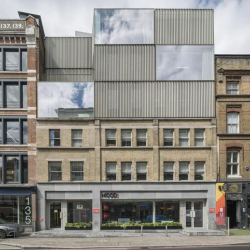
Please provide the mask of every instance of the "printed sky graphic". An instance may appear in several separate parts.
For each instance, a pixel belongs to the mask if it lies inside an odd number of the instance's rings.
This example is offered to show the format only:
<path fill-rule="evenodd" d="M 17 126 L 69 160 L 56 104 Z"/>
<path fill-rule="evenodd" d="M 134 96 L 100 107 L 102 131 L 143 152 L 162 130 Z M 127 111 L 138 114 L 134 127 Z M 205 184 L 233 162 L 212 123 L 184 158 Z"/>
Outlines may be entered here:
<path fill-rule="evenodd" d="M 92 33 L 93 11 L 94 8 L 213 8 L 215 11 L 215 54 L 250 54 L 250 0 L 150 0 L 91 0 L 93 1 L 85 0 L 0 0 L 0 18 L 13 19 L 18 17 L 17 11 L 23 11 L 41 15 L 45 31 L 46 36 L 74 36 L 75 31 L 80 31 Z"/>

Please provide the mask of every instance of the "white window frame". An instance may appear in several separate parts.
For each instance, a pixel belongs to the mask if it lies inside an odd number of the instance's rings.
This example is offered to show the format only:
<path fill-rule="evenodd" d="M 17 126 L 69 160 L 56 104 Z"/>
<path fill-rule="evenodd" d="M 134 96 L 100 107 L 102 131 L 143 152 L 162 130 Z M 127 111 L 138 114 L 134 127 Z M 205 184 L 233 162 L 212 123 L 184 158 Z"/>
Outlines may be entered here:
<path fill-rule="evenodd" d="M 105 134 L 105 138 L 106 146 L 109 147 L 113 147 L 117 145 L 117 141 L 116 136 L 117 138 L 117 133 L 116 129 L 106 129 Z M 108 137 L 108 132 L 110 131 L 115 131 L 115 133 L 114 137 Z M 114 140 L 115 141 L 115 145 L 108 145 L 108 140 L 112 140 L 110 141 Z"/>
<path fill-rule="evenodd" d="M 195 129 L 194 132 L 195 137 L 194 140 L 195 138 L 194 144 L 196 147 L 200 147 L 205 146 L 205 129 Z M 203 136 L 201 137 L 197 136 L 196 133 L 198 131 L 203 131 Z M 197 145 L 196 146 L 197 140 L 200 141 L 202 140 L 202 145 L 201 146 Z"/>
<path fill-rule="evenodd" d="M 164 141 L 163 142 L 164 146 L 169 147 L 173 147 L 174 145 L 174 129 L 164 129 L 163 132 Z M 168 131 L 172 131 L 172 137 L 168 137 L 165 132 L 167 132 Z M 172 140 L 172 145 L 171 146 L 169 145 L 165 145 L 165 141 L 166 142 L 170 140 Z"/>
<path fill-rule="evenodd" d="M 227 177 L 241 177 L 240 174 L 240 166 L 239 162 L 240 156 L 239 151 L 227 151 L 226 160 L 227 161 L 226 168 L 226 173 Z M 237 162 L 233 162 L 233 154 L 236 153 L 237 153 Z M 233 166 L 236 165 L 237 165 L 237 174 L 233 174 Z M 230 166 L 231 173 L 229 175 L 228 172 L 228 167 Z M 228 162 L 228 154 L 230 154 L 230 162 Z"/>
<path fill-rule="evenodd" d="M 132 129 L 122 129 L 121 132 L 121 146 L 124 147 L 132 147 Z M 125 136 L 124 138 L 122 132 L 124 132 L 125 131 L 130 131 L 130 138 Z M 127 141 L 125 142 L 130 141 L 127 139 L 131 139 L 130 140 L 131 145 L 129 146 L 124 146 L 122 145 L 123 141 Z"/>
<path fill-rule="evenodd" d="M 147 129 L 137 129 L 136 132 L 136 142 L 137 144 L 135 144 L 139 147 L 146 147 L 147 145 Z M 138 132 L 140 131 L 146 131 L 145 139 L 146 145 L 144 146 L 138 146 L 138 142 L 139 140 L 143 141 L 141 140 L 145 138 L 138 138 Z"/>
<path fill-rule="evenodd" d="M 179 181 L 189 181 L 190 179 L 190 162 L 186 161 L 181 161 L 183 162 L 179 162 Z M 186 180 L 180 180 L 181 167 L 183 167 L 180 165 L 185 163 L 189 164 L 188 165 L 188 170 L 187 175 L 188 173 L 188 179 Z M 185 171 L 182 171 L 182 173 L 185 173 Z"/>
<path fill-rule="evenodd" d="M 164 167 L 163 165 L 164 170 L 163 168 L 164 176 L 164 181 L 174 181 L 175 179 L 175 162 L 164 162 Z M 173 179 L 171 180 L 165 180 L 165 173 L 169 173 L 167 172 L 171 173 L 169 172 L 173 173 Z M 173 168 L 173 170 L 171 171 L 166 171 L 165 169 L 167 168 L 167 164 L 171 164 Z"/>
<path fill-rule="evenodd" d="M 121 162 L 121 180 L 124 181 L 132 181 L 132 162 Z M 130 180 L 123 180 L 122 177 L 124 173 L 126 174 L 127 173 L 131 175 L 131 176 Z M 123 168 L 125 165 L 126 164 L 130 164 L 130 172 L 124 171 Z"/>
<path fill-rule="evenodd" d="M 179 146 L 182 147 L 190 146 L 190 129 L 179 129 L 179 141 Z M 181 137 L 180 135 L 180 131 L 182 131 L 183 130 L 187 130 L 188 132 L 188 136 L 186 137 Z M 181 144 L 180 141 L 182 140 L 188 140 L 188 141 L 187 145 L 184 146 L 180 145 Z"/>
<path fill-rule="evenodd" d="M 72 133 L 71 131 L 72 137 L 72 147 L 82 147 L 83 145 L 82 134 L 82 130 L 80 129 L 72 129 Z M 74 138 L 73 134 L 74 136 L 74 132 L 78 131 L 76 132 L 80 131 L 81 133 L 81 137 L 78 137 Z M 80 141 L 81 139 L 81 145 L 79 146 L 74 146 L 74 142 L 76 141 Z"/>
<path fill-rule="evenodd" d="M 239 121 L 239 113 L 237 112 L 228 112 L 227 115 L 227 133 L 231 134 L 235 134 L 239 133 L 239 124 L 240 126 Z M 237 123 L 234 123 L 230 122 L 229 124 L 230 115 L 234 115 L 237 114 Z M 232 128 L 232 126 L 236 126 L 236 132 L 230 132 L 230 130 L 234 130 Z M 231 118 L 232 120 L 232 117 Z"/>
<path fill-rule="evenodd" d="M 106 162 L 106 181 L 116 181 L 117 179 L 117 162 Z M 115 165 L 115 174 L 116 176 L 115 180 L 108 180 L 107 177 L 108 173 L 114 173 L 112 171 L 110 172 L 111 171 L 107 168 L 112 167 L 114 167 Z"/>
<path fill-rule="evenodd" d="M 137 162 L 136 165 L 136 181 L 147 181 L 148 177 L 148 166 L 147 162 Z M 146 180 L 138 180 L 137 176 L 139 172 L 138 169 L 139 164 L 145 164 L 146 165 L 145 168 L 146 166 L 146 171 L 144 172 L 141 173 L 146 173 Z"/>
<path fill-rule="evenodd" d="M 235 81 L 236 82 L 231 81 L 233 82 L 227 81 L 226 84 L 226 91 L 227 95 L 238 95 L 239 93 L 239 82 Z M 232 87 L 233 83 L 234 84 L 238 87 L 236 88 Z M 238 93 L 230 93 L 234 91 L 235 91 Z M 230 88 L 229 86 L 230 84 Z"/>
<path fill-rule="evenodd" d="M 195 165 L 194 168 L 195 174 L 194 172 L 194 177 L 195 181 L 204 181 L 205 179 L 205 162 L 203 161 L 196 161 L 194 165 Z M 197 180 L 195 179 L 196 173 L 203 173 L 203 179 L 201 180 Z M 201 171 L 197 171 L 198 164 L 202 164 L 203 166 L 203 172 Z"/>

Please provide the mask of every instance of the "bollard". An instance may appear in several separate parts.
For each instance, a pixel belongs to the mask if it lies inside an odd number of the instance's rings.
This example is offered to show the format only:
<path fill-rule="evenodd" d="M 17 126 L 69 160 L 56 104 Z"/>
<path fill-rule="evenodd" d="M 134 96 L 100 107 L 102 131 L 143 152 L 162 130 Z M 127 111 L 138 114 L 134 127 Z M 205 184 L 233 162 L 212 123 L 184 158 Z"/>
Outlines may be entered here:
<path fill-rule="evenodd" d="M 143 236 L 143 226 L 141 226 L 141 236 Z"/>
<path fill-rule="evenodd" d="M 167 227 L 168 228 L 166 225 L 166 237 L 168 237 Z"/>

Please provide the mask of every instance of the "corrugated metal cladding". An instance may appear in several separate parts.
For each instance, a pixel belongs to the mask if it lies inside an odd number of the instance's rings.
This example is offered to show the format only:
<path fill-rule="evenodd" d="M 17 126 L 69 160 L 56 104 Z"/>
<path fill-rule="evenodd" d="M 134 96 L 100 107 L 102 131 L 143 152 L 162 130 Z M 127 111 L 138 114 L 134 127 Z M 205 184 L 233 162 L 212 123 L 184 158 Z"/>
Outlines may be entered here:
<path fill-rule="evenodd" d="M 46 69 L 45 73 L 43 76 L 43 81 L 65 82 L 69 81 L 70 82 L 74 82 L 74 81 L 78 82 L 85 81 L 89 82 L 88 81 L 92 82 L 93 80 L 93 70 L 91 69 Z"/>
<path fill-rule="evenodd" d="M 198 44 L 198 45 L 202 44 L 213 45 L 214 43 L 214 10 L 204 9 L 155 9 L 155 43 L 158 44 Z"/>
<path fill-rule="evenodd" d="M 144 81 L 142 80 L 148 81 L 155 80 L 155 49 L 154 45 L 95 45 L 94 62 L 94 70 L 95 68 L 94 77 L 95 81 Z"/>
<path fill-rule="evenodd" d="M 186 82 L 181 82 L 95 82 L 95 117 L 99 118 L 118 117 L 122 117 L 126 118 L 137 117 L 143 118 L 148 117 L 185 118 L 190 117 L 201 118 L 214 117 L 215 115 L 214 97 L 215 93 L 213 81 L 198 81 Z"/>
<path fill-rule="evenodd" d="M 83 68 L 93 68 L 92 61 L 92 38 L 88 37 L 46 37 L 45 42 L 45 67 L 48 68 L 76 68 L 76 69 Z"/>

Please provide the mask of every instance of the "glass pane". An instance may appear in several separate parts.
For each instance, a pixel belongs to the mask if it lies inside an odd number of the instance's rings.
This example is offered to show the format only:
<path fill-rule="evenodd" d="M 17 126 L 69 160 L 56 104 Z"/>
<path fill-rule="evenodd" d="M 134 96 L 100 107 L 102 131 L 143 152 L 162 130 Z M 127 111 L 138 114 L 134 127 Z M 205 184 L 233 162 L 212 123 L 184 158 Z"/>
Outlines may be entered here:
<path fill-rule="evenodd" d="M 231 163 L 231 157 L 232 153 L 230 152 L 228 152 L 227 155 L 227 163 Z"/>
<path fill-rule="evenodd" d="M 61 162 L 49 162 L 49 170 L 52 171 L 61 171 Z"/>
<path fill-rule="evenodd" d="M 125 9 L 100 9 L 95 11 L 95 19 L 94 23 L 95 35 L 95 44 L 154 44 L 154 10 Z"/>
<path fill-rule="evenodd" d="M 132 163 L 130 162 L 122 162 L 121 165 L 122 177 L 122 181 L 129 180 L 131 180 L 131 167 Z"/>
<path fill-rule="evenodd" d="M 203 202 L 194 202 L 194 210 L 195 214 L 194 221 L 194 227 L 203 227 Z"/>
<path fill-rule="evenodd" d="M 1 210 L 0 215 L 1 213 L 0 217 L 8 222 L 17 223 L 18 221 L 18 203 L 17 201 L 18 197 L 16 196 L 0 196 L 0 208 Z"/>
<path fill-rule="evenodd" d="M 22 71 L 27 71 L 27 51 L 23 51 L 21 52 L 22 56 Z"/>
<path fill-rule="evenodd" d="M 22 183 L 28 183 L 28 158 L 27 156 L 23 156 L 22 159 L 22 167 L 21 165 L 22 173 Z"/>
<path fill-rule="evenodd" d="M 90 200 L 81 200 L 77 201 L 68 201 L 68 208 L 67 212 L 68 219 L 68 223 L 79 223 L 83 222 L 88 223 L 92 221 L 92 201 Z"/>
<path fill-rule="evenodd" d="M 50 228 L 61 228 L 61 220 L 60 216 L 61 212 L 61 203 L 59 202 L 54 202 L 50 204 Z"/>
<path fill-rule="evenodd" d="M 2 180 L 3 175 L 2 170 L 3 172 L 2 163 L 2 156 L 0 156 L 0 183 L 4 182 L 3 181 L 3 178 Z"/>
<path fill-rule="evenodd" d="M 83 172 L 72 172 L 71 175 L 71 180 L 74 181 L 83 181 Z"/>
<path fill-rule="evenodd" d="M 155 221 L 158 222 L 162 223 L 163 222 L 179 222 L 180 220 L 179 206 L 179 202 L 173 201 L 163 201 L 159 202 L 156 202 L 156 210 Z M 146 221 L 150 223 L 154 222 L 152 220 L 151 220 Z"/>
<path fill-rule="evenodd" d="M 13 50 L 11 51 L 5 51 L 5 57 L 6 63 L 5 67 L 6 71 L 19 71 L 19 51 L 17 50 Z"/>
<path fill-rule="evenodd" d="M 233 152 L 233 161 L 234 163 L 238 163 L 238 152 Z"/>
<path fill-rule="evenodd" d="M 50 138 L 60 138 L 60 130 L 50 130 Z"/>
<path fill-rule="evenodd" d="M 50 172 L 50 181 L 61 181 L 62 179 L 62 173 L 60 172 Z"/>
<path fill-rule="evenodd" d="M 1 126 L 3 125 L 1 119 L 0 122 L 0 144 L 2 144 L 3 143 L 2 132 L 3 127 Z"/>
<path fill-rule="evenodd" d="M 7 183 L 12 182 L 19 182 L 19 157 L 17 156 L 7 156 L 6 159 L 6 181 Z"/>
<path fill-rule="evenodd" d="M 204 146 L 204 139 L 195 139 L 195 146 Z"/>
<path fill-rule="evenodd" d="M 233 165 L 233 175 L 238 175 L 238 165 Z"/>
<path fill-rule="evenodd" d="M 0 81 L 0 108 L 4 107 L 3 106 L 2 103 L 3 99 L 2 101 L 2 96 L 3 92 L 1 91 L 3 91 L 2 87 L 2 83 Z M 0 66 L 0 70 L 1 72 L 1 68 Z M 0 59 L 1 61 L 1 57 Z"/>
<path fill-rule="evenodd" d="M 188 146 L 189 144 L 189 140 L 187 139 L 179 139 L 179 146 Z"/>
<path fill-rule="evenodd" d="M 204 138 L 204 129 L 195 129 L 195 137 L 198 138 Z"/>
<path fill-rule="evenodd" d="M 22 84 L 22 108 L 27 108 L 27 84 Z"/>
<path fill-rule="evenodd" d="M 28 130 L 27 125 L 27 121 L 24 121 L 22 122 L 23 126 L 23 144 L 27 144 L 27 128 Z"/>
<path fill-rule="evenodd" d="M 19 121 L 6 121 L 6 143 L 9 144 L 18 144 L 20 143 L 19 138 L 19 131 L 20 133 L 19 125 Z"/>
<path fill-rule="evenodd" d="M 38 117 L 59 117 L 63 118 L 74 117 L 93 117 L 94 105 L 94 82 L 38 82 Z"/>
<path fill-rule="evenodd" d="M 75 139 L 82 139 L 82 130 L 72 130 L 72 138 Z"/>
<path fill-rule="evenodd" d="M 116 137 L 116 130 L 106 130 L 106 138 L 113 139 L 117 138 Z"/>
<path fill-rule="evenodd" d="M 146 138 L 147 132 L 147 130 L 137 130 L 137 137 L 138 139 L 142 139 Z"/>
<path fill-rule="evenodd" d="M 2 71 L 3 70 L 2 65 L 2 50 L 0 48 L 0 71 Z"/>
<path fill-rule="evenodd" d="M 156 80 L 214 80 L 213 63 L 213 46 L 198 46 L 192 45 L 193 46 L 186 45 L 182 45 L 176 46 L 168 45 L 164 46 L 156 46 Z"/>
<path fill-rule="evenodd" d="M 192 203 L 190 202 L 186 202 L 186 227 L 191 227 L 192 226 L 191 219 L 191 211 Z"/>
<path fill-rule="evenodd" d="M 179 132 L 179 137 L 184 138 L 188 138 L 189 136 L 189 130 L 185 129 L 180 129 Z"/>
<path fill-rule="evenodd" d="M 5 85 L 6 91 L 6 107 L 9 108 L 19 108 L 20 104 L 19 103 L 19 88 L 18 84 L 7 84 Z"/>
<path fill-rule="evenodd" d="M 231 165 L 227 165 L 227 175 L 231 175 L 232 174 L 231 171 L 231 167 L 232 169 Z"/>
<path fill-rule="evenodd" d="M 83 171 L 83 162 L 71 162 L 71 170 L 74 171 Z"/>
<path fill-rule="evenodd" d="M 133 131 L 129 130 L 123 130 L 121 131 L 122 133 L 122 139 L 131 139 L 131 132 Z"/>

